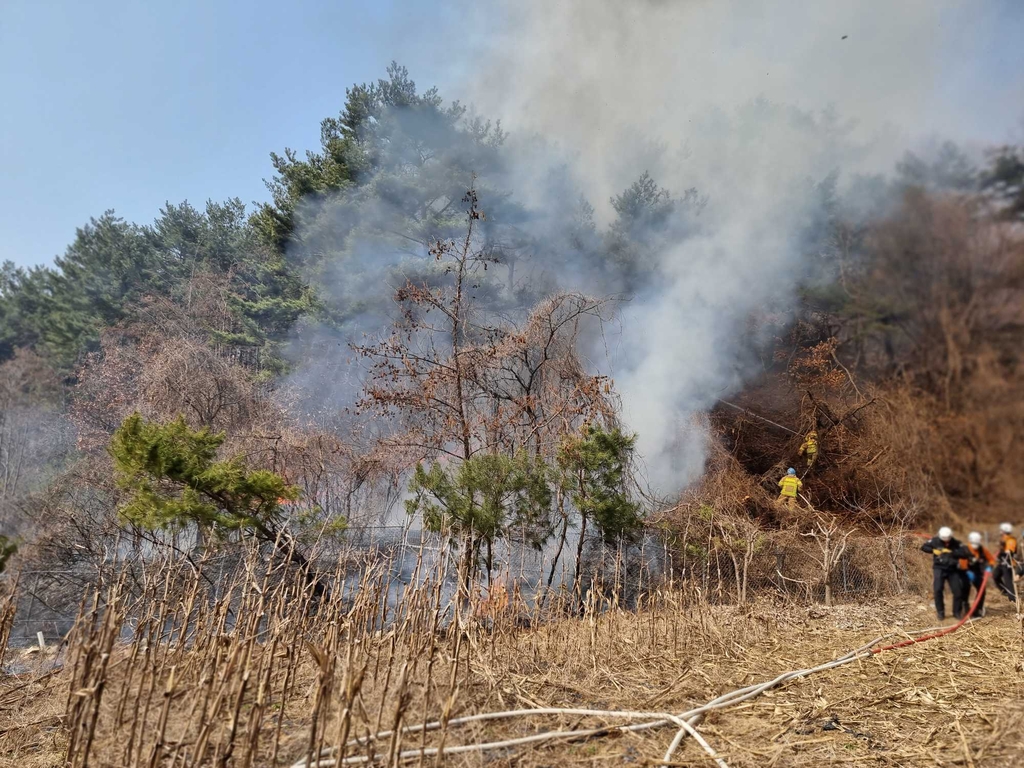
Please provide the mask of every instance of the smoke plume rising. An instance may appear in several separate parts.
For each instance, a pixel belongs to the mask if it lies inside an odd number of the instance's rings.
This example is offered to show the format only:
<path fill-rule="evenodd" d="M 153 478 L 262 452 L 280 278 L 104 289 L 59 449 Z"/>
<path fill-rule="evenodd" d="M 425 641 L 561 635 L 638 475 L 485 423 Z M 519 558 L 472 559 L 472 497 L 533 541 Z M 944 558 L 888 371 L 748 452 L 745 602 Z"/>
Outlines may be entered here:
<path fill-rule="evenodd" d="M 484 114 L 501 118 L 514 135 L 537 133 L 573 157 L 572 171 L 604 222 L 611 219 L 608 197 L 646 171 L 675 194 L 694 186 L 709 199 L 696 230 L 661 249 L 655 281 L 660 288 L 638 297 L 624 308 L 619 353 L 610 363 L 655 489 L 668 494 L 695 478 L 704 466 L 700 431 L 687 429 L 688 415 L 709 407 L 740 385 L 747 371 L 742 362 L 745 319 L 765 306 L 786 307 L 815 255 L 805 231 L 820 202 L 817 186 L 834 170 L 844 182 L 859 173 L 889 169 L 910 143 L 936 131 L 957 135 L 962 107 L 957 94 L 938 89 L 952 50 L 962 57 L 982 45 L 956 26 L 966 13 L 984 14 L 984 5 L 945 0 L 806 2 L 794 0 L 761 4 L 744 0 L 562 0 L 517 0 L 503 4 L 499 29 L 492 5 L 479 6 L 473 21 L 485 28 L 486 50 L 475 57 L 470 99 Z"/>
<path fill-rule="evenodd" d="M 812 233 L 828 212 L 824 202 L 837 183 L 841 192 L 858 174 L 887 171 L 909 146 L 937 132 L 955 137 L 960 133 L 961 94 L 936 87 L 949 68 L 948 49 L 968 57 L 980 43 L 958 25 L 979 4 L 953 0 L 839 0 L 835 2 L 716 0 L 512 0 L 465 6 L 460 22 L 447 33 L 467 42 L 455 66 L 465 75 L 447 96 L 470 102 L 481 116 L 501 119 L 512 136 L 502 150 L 501 170 L 483 181 L 510 193 L 527 211 L 519 225 L 539 241 L 571 219 L 577 194 L 593 206 L 596 229 L 607 236 L 623 219 L 613 199 L 645 173 L 675 201 L 669 214 L 634 220 L 630 236 L 645 244 L 645 273 L 628 279 L 579 255 L 562 257 L 554 281 L 562 288 L 627 296 L 608 354 L 591 355 L 596 367 L 613 376 L 623 397 L 625 421 L 637 434 L 650 482 L 660 494 L 671 495 L 703 471 L 704 437 L 689 418 L 739 388 L 751 372 L 749 317 L 768 308 L 783 315 L 825 244 Z M 387 282 L 378 274 L 357 289 L 365 297 L 369 284 Z M 338 215 L 339 209 L 310 216 L 318 221 Z M 369 309 L 365 317 L 383 318 L 385 314 Z"/>

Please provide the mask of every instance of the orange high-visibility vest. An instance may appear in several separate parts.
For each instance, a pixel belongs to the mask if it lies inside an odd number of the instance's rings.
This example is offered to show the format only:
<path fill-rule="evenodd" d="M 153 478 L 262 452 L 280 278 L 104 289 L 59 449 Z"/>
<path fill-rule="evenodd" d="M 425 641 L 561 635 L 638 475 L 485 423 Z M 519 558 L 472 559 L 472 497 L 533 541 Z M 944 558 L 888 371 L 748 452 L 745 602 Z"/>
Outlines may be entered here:
<path fill-rule="evenodd" d="M 996 559 L 983 545 L 975 546 L 968 544 L 967 547 L 973 558 L 984 560 L 988 565 L 993 566 L 996 564 Z M 964 570 L 968 569 L 970 565 L 969 560 L 962 558 L 960 561 L 960 568 Z"/>

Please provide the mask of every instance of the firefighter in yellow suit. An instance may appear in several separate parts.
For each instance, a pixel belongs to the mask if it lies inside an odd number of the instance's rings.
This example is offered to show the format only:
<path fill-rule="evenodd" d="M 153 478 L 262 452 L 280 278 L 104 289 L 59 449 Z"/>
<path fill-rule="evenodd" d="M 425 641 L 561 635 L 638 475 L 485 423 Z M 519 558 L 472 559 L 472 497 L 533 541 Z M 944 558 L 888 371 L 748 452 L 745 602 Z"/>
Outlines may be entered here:
<path fill-rule="evenodd" d="M 778 501 L 785 502 L 790 509 L 795 508 L 797 499 L 798 492 L 802 487 L 802 482 L 797 476 L 794 468 L 789 468 L 786 475 L 779 481 L 780 493 Z"/>
<path fill-rule="evenodd" d="M 803 456 L 806 452 L 807 460 L 807 467 L 811 468 L 815 462 L 818 454 L 818 437 L 816 431 L 811 430 L 806 436 L 804 441 L 799 450 L 799 455 Z"/>

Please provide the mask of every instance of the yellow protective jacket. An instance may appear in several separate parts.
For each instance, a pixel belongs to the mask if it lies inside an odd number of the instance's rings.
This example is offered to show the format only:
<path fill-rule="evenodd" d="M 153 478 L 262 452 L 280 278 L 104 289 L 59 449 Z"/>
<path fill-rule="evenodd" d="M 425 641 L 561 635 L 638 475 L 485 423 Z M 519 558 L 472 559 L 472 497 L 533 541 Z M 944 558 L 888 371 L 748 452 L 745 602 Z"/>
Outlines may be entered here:
<path fill-rule="evenodd" d="M 798 495 L 798 491 L 802 488 L 802 482 L 798 477 L 786 475 L 779 482 L 779 486 L 781 489 L 781 495 L 788 497 L 795 497 Z"/>
<path fill-rule="evenodd" d="M 805 452 L 810 455 L 815 455 L 818 451 L 818 444 L 817 439 L 808 436 L 799 449 L 799 455 L 803 455 Z"/>

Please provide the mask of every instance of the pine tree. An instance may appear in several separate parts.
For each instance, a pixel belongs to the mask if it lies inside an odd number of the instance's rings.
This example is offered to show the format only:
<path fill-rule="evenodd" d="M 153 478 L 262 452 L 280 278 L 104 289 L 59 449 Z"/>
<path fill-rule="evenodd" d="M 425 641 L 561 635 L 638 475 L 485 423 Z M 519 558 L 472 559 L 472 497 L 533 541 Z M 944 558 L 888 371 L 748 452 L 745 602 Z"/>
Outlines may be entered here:
<path fill-rule="evenodd" d="M 409 515 L 421 514 L 424 525 L 430 531 L 447 533 L 453 544 L 462 541 L 462 582 L 468 586 L 474 576 L 481 551 L 485 556 L 488 575 L 492 569 L 492 549 L 495 542 L 506 537 L 509 531 L 525 532 L 528 543 L 538 549 L 551 534 L 549 515 L 552 496 L 548 469 L 543 460 L 522 452 L 513 457 L 500 454 L 476 454 L 451 469 L 434 462 L 428 471 L 422 464 L 417 466 L 409 486 L 412 497 L 405 502 Z"/>
<path fill-rule="evenodd" d="M 218 459 L 217 454 L 226 436 L 206 429 L 192 430 L 181 417 L 167 424 L 149 422 L 136 413 L 126 419 L 112 437 L 109 450 L 114 462 L 117 484 L 128 496 L 120 511 L 125 518 L 144 527 L 155 529 L 181 528 L 193 524 L 204 530 L 222 534 L 238 530 L 262 543 L 276 546 L 294 564 L 304 568 L 309 562 L 295 547 L 292 537 L 284 528 L 284 503 L 299 499 L 300 490 L 269 470 L 250 469 L 241 457 Z"/>
<path fill-rule="evenodd" d="M 604 542 L 613 545 L 634 539 L 644 525 L 640 505 L 631 499 L 628 486 L 630 464 L 635 447 L 636 436 L 623 433 L 618 427 L 608 431 L 593 423 L 586 427 L 581 435 L 565 437 L 558 451 L 557 460 L 560 487 L 580 516 L 580 525 L 573 585 L 573 593 L 579 588 L 582 563 L 588 525 L 592 524 Z M 569 520 L 565 517 L 559 548 L 559 555 L 566 538 Z M 549 584 L 554 574 L 553 563 Z"/>
<path fill-rule="evenodd" d="M 1002 216 L 1010 220 L 1024 221 L 1024 147 L 1012 146 L 1002 146 L 990 154 L 990 163 L 981 175 L 981 188 L 995 199 L 1001 210 Z"/>

